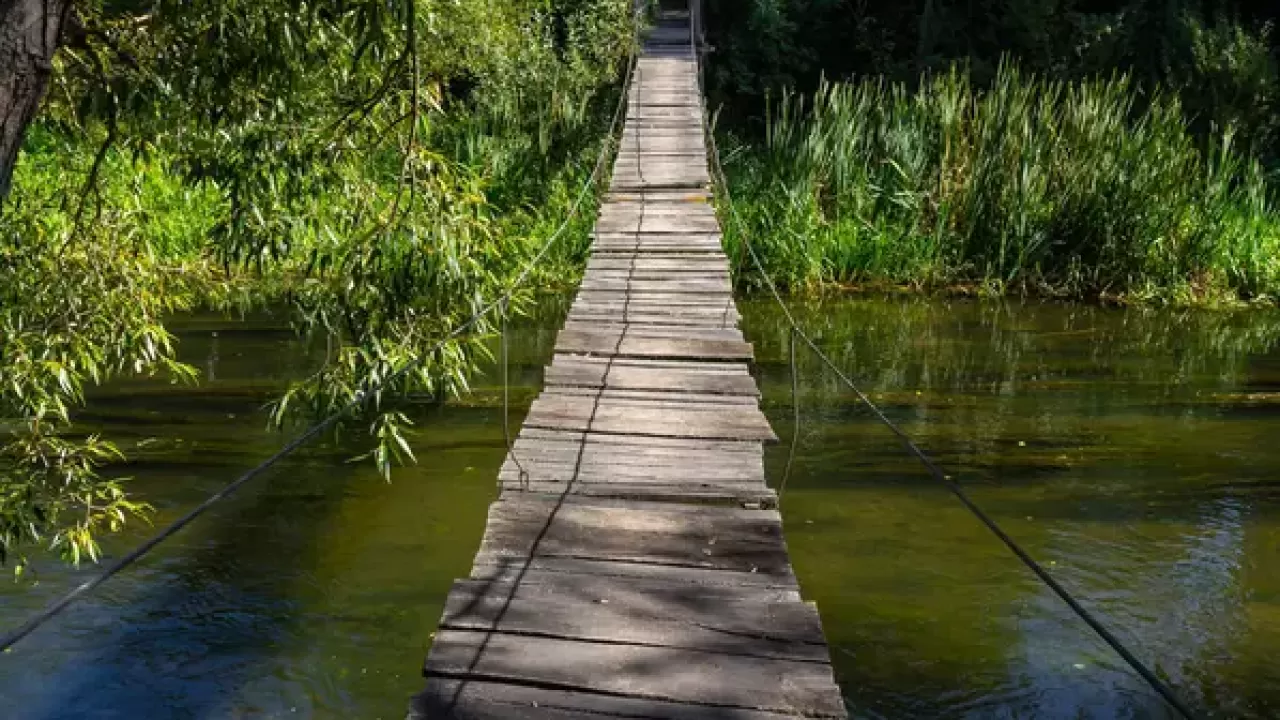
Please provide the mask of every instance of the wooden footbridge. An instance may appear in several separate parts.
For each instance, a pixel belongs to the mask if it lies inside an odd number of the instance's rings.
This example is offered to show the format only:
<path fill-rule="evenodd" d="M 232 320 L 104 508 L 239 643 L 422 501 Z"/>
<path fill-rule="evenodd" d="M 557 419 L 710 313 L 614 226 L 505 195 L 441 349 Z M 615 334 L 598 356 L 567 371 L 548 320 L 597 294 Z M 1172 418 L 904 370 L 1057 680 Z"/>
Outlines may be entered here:
<path fill-rule="evenodd" d="M 710 191 L 700 92 L 688 14 L 664 14 L 637 63 L 610 193 L 599 214 L 588 270 L 556 345 L 554 360 L 500 474 L 503 492 L 490 509 L 487 528 L 470 577 L 454 584 L 425 666 L 427 689 L 414 700 L 411 718 L 584 718 L 599 717 L 766 720 L 779 717 L 845 717 L 816 608 L 802 601 L 787 555 L 775 495 L 765 484 L 762 444 L 776 439 L 758 405 L 759 393 L 747 366 L 753 351 L 738 329 L 728 267 Z"/>

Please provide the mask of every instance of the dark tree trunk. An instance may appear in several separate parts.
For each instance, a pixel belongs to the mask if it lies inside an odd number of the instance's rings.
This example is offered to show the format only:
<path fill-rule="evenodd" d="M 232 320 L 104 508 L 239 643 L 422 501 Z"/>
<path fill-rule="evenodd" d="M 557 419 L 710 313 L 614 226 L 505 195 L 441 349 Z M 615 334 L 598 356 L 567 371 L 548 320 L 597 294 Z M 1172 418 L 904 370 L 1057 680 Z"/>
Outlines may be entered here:
<path fill-rule="evenodd" d="M 63 25 L 71 8 L 72 0 L 0 0 L 0 204 L 9 193 L 14 165 L 27 129 L 39 108 L 48 86 L 52 68 L 52 60 L 57 49 Z"/>

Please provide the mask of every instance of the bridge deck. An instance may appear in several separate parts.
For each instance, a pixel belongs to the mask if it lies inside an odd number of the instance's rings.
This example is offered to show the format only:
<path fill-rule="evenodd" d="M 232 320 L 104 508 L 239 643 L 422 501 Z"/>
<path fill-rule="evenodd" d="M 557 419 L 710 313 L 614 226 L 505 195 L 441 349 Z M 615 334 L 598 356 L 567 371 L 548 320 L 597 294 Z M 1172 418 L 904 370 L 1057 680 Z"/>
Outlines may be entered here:
<path fill-rule="evenodd" d="M 816 609 L 802 600 L 786 552 L 774 494 L 765 484 L 762 443 L 776 439 L 758 405 L 758 390 L 746 364 L 753 351 L 740 332 L 718 223 L 710 199 L 700 93 L 687 17 L 667 16 L 650 37 L 636 70 L 624 135 L 607 201 L 600 211 L 591 259 L 544 382 L 500 475 L 504 491 L 490 509 L 487 529 L 470 578 L 455 583 L 425 666 L 427 689 L 415 699 L 412 718 L 582 718 L 606 716 L 705 719 L 845 716 Z"/>

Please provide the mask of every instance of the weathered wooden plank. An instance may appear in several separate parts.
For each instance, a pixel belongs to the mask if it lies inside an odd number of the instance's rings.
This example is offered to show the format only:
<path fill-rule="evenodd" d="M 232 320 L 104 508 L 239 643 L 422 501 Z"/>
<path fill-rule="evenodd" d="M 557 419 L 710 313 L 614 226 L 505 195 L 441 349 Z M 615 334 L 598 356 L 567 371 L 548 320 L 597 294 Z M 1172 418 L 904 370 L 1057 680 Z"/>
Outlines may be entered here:
<path fill-rule="evenodd" d="M 577 692 L 469 679 L 464 681 L 441 678 L 430 678 L 425 691 L 415 697 L 407 720 L 606 720 L 610 718 L 642 718 L 678 720 L 781 720 L 795 716 L 717 706 L 661 702 L 657 700 L 632 698 L 588 692 Z"/>
<path fill-rule="evenodd" d="M 706 203 L 674 202 L 665 203 L 649 200 L 643 203 L 606 203 L 601 209 L 599 215 L 601 219 L 619 218 L 660 217 L 696 217 L 713 220 L 716 216 L 714 207 Z M 642 156 L 646 163 L 652 160 L 649 156 Z M 671 162 L 675 162 L 674 155 Z"/>
<path fill-rule="evenodd" d="M 673 648 L 581 642 L 531 636 L 518 636 L 474 631 L 444 630 L 437 635 L 424 671 L 429 675 L 463 679 L 471 677 L 520 683 L 582 688 L 630 697 L 791 713 L 812 717 L 841 717 L 843 712 L 829 666 L 823 664 L 699 652 Z"/>
<path fill-rule="evenodd" d="M 645 243 L 662 244 L 692 244 L 701 243 L 711 246 L 698 251 L 702 254 L 713 254 L 718 253 L 725 257 L 721 243 L 722 235 L 717 226 L 716 230 L 647 231 L 607 229 L 597 228 L 591 236 L 597 244 L 613 242 L 619 244 L 638 244 L 638 250 L 657 255 L 673 254 L 673 251 L 664 251 L 648 247 Z"/>
<path fill-rule="evenodd" d="M 576 482 L 572 484 L 545 482 L 523 482 L 518 478 L 503 478 L 500 486 L 503 491 L 541 493 L 553 496 L 568 494 L 577 497 L 708 504 L 768 508 L 777 508 L 777 495 L 772 489 L 762 486 L 748 486 L 705 483 L 682 485 L 621 482 L 603 483 L 590 483 Z"/>
<path fill-rule="evenodd" d="M 593 236 L 592 257 L 620 257 L 629 258 L 651 256 L 666 256 L 684 254 L 696 257 L 703 257 L 715 254 L 723 256 L 724 250 L 719 235 L 683 233 L 679 234 L 665 234 L 627 235 L 619 233 L 611 233 L 607 235 Z"/>
<path fill-rule="evenodd" d="M 618 161 L 626 163 L 647 162 L 655 161 L 673 163 L 677 162 L 686 163 L 700 163 L 705 161 L 705 153 L 691 150 L 679 150 L 668 152 L 657 151 L 651 152 L 643 152 L 633 147 L 624 147 L 619 152 Z M 653 203 L 655 207 L 661 207 L 657 203 Z"/>
<path fill-rule="evenodd" d="M 761 481 L 763 476 L 762 454 L 701 448 L 651 447 L 632 444 L 604 444 L 595 442 L 595 438 L 630 437 L 624 436 L 593 435 L 591 441 L 562 441 L 536 437 L 527 437 L 523 433 L 513 445 L 515 455 L 526 462 L 540 462 L 559 465 L 566 468 L 581 468 L 592 471 L 632 468 L 638 474 L 666 473 L 676 475 L 688 472 L 704 476 L 740 477 L 744 480 Z"/>
<path fill-rule="evenodd" d="M 514 583 L 495 584 L 472 580 L 458 581 L 449 595 L 440 626 L 447 629 L 536 634 L 559 639 L 625 643 L 826 664 L 829 659 L 817 613 L 812 605 L 792 602 L 710 601 L 704 598 L 676 598 L 638 593 L 624 581 L 602 580 L 584 592 L 558 593 Z"/>
<path fill-rule="evenodd" d="M 767 489 L 762 471 L 753 478 L 745 473 L 732 474 L 722 469 L 704 469 L 701 473 L 694 468 L 645 468 L 634 465 L 596 465 L 592 467 L 583 467 L 573 463 L 558 464 L 541 462 L 517 453 L 504 466 L 499 475 L 499 481 L 518 483 L 544 483 L 561 489 L 569 485 L 660 487 L 669 493 L 673 488 L 688 488 L 702 490 L 763 491 Z"/>
<path fill-rule="evenodd" d="M 693 293 L 720 295 L 722 299 L 733 291 L 727 278 L 717 279 L 671 279 L 657 280 L 596 278 L 583 280 L 582 288 L 592 290 L 617 290 L 659 293 L 666 292 Z"/>
<path fill-rule="evenodd" d="M 573 320 L 566 320 L 562 334 L 570 331 L 591 334 L 599 334 L 614 338 L 624 331 L 629 337 L 642 338 L 718 341 L 740 343 L 744 340 L 741 331 L 736 328 L 687 328 L 675 326 L 664 327 L 634 326 L 624 323 L 585 322 Z M 744 360 L 746 358 L 736 357 L 723 358 L 709 357 L 681 358 L 667 358 L 678 361 L 697 360 L 728 362 Z"/>
<path fill-rule="evenodd" d="M 630 147 L 629 143 L 637 140 L 649 140 L 661 143 L 675 141 L 693 143 L 706 147 L 706 140 L 699 130 L 692 129 L 656 128 L 643 128 L 627 127 L 621 135 L 622 142 L 619 144 L 623 147 Z"/>
<path fill-rule="evenodd" d="M 619 283 L 627 283 L 631 290 L 639 292 L 688 292 L 680 288 L 692 288 L 696 291 L 712 290 L 731 293 L 732 289 L 727 273 L 714 277 L 690 277 L 690 275 L 670 275 L 656 279 L 643 279 L 632 277 L 631 273 L 612 274 L 594 273 L 582 278 L 581 287 L 585 290 L 598 290 L 603 286 L 615 286 Z"/>
<path fill-rule="evenodd" d="M 727 281 L 731 278 L 728 268 L 710 269 L 699 269 L 689 268 L 681 269 L 611 268 L 600 268 L 595 270 L 589 269 L 587 274 L 594 279 L 623 280 L 628 279 L 654 281 L 673 279 L 680 280 L 704 280 Z"/>
<path fill-rule="evenodd" d="M 617 290 L 588 288 L 579 290 L 575 300 L 588 303 L 624 305 L 629 304 L 645 304 L 655 306 L 689 305 L 706 306 L 706 300 L 699 294 L 663 291 Z M 626 271 L 610 270 L 601 272 L 617 273 Z M 732 304 L 731 295 L 729 301 L 725 304 Z M 690 273 L 679 273 L 679 275 L 686 275 Z"/>
<path fill-rule="evenodd" d="M 619 314 L 623 313 L 642 314 L 663 317 L 668 322 L 677 322 L 683 319 L 720 322 L 728 319 L 731 325 L 739 316 L 728 293 L 704 292 L 685 292 L 679 301 L 670 303 L 598 301 L 577 301 L 571 308 L 571 313 L 584 314 Z"/>
<path fill-rule="evenodd" d="M 709 147 L 701 139 L 685 137 L 682 133 L 674 133 L 655 130 L 647 130 L 636 134 L 624 134 L 620 139 L 620 146 L 644 155 L 653 154 L 699 154 L 705 157 Z M 645 192 L 671 192 L 675 194 L 674 190 L 653 189 Z M 686 189 L 679 194 L 693 194 Z M 617 188 L 611 192 L 620 192 Z M 626 192 L 636 192 L 634 189 Z"/>
<path fill-rule="evenodd" d="M 637 290 L 633 288 L 591 287 L 580 291 L 572 306 L 584 310 L 638 310 L 647 313 L 665 313 L 672 314 L 685 309 L 695 314 L 699 310 L 706 314 L 737 314 L 737 309 L 730 292 L 684 291 Z"/>
<path fill-rule="evenodd" d="M 688 473 L 701 477 L 733 477 L 752 482 L 763 481 L 763 465 L 758 442 L 755 454 L 711 448 L 652 447 L 633 444 L 611 444 L 596 442 L 598 438 L 622 437 L 627 438 L 648 436 L 621 436 L 593 435 L 590 441 L 564 441 L 528 436 L 523 433 L 513 445 L 513 454 L 527 465 L 531 463 L 555 464 L 563 468 L 594 472 L 616 471 L 645 476 L 667 474 L 673 477 Z M 540 428 L 526 428 L 530 431 L 548 431 Z"/>
<path fill-rule="evenodd" d="M 680 282 L 706 282 L 727 283 L 731 277 L 727 268 L 711 269 L 694 269 L 690 268 L 682 270 L 668 269 L 651 269 L 631 267 L 588 270 L 588 277 L 595 281 L 607 280 L 611 281 L 632 280 L 641 280 L 649 282 L 673 281 Z"/>
<path fill-rule="evenodd" d="M 705 273 L 715 276 L 728 274 L 730 269 L 728 260 L 722 247 L 713 246 L 700 254 L 691 253 L 667 254 L 638 249 L 627 255 L 615 251 L 606 255 L 592 255 L 588 260 L 586 271 L 588 276 L 598 273 L 627 272 L 662 273 L 682 277 L 686 272 Z M 630 237 L 619 237 L 625 242 L 633 243 L 637 240 L 634 235 Z"/>
<path fill-rule="evenodd" d="M 639 288 L 595 287 L 580 288 L 577 298 L 583 302 L 605 305 L 632 306 L 648 305 L 654 311 L 675 305 L 712 306 L 734 305 L 730 291 L 722 290 L 716 302 L 708 303 L 705 291 L 688 292 L 678 289 L 646 289 L 642 284 Z M 708 277 L 693 273 L 668 273 L 660 280 L 647 280 L 633 276 L 633 271 L 610 270 L 599 272 L 604 276 L 598 279 L 616 282 L 629 280 L 650 283 L 666 281 L 670 278 L 683 279 L 687 282 L 728 283 L 727 275 L 712 275 Z"/>
<path fill-rule="evenodd" d="M 645 157 L 652 155 L 697 155 L 705 158 L 708 152 L 708 146 L 700 140 L 683 137 L 682 135 L 665 131 L 651 129 L 637 135 L 623 136 L 620 140 L 620 147 Z M 612 193 L 631 193 L 644 192 L 651 196 L 655 193 L 664 192 L 675 194 L 704 194 L 710 191 L 706 188 L 672 189 L 655 188 L 646 190 L 637 189 L 611 188 Z"/>
<path fill-rule="evenodd" d="M 573 386 L 589 388 L 608 388 L 739 395 L 755 398 L 759 396 L 759 391 L 752 377 L 744 374 L 651 368 L 624 366 L 608 368 L 592 363 L 563 361 L 554 363 L 545 370 L 544 381 L 548 386 Z"/>
<path fill-rule="evenodd" d="M 674 463 L 646 466 L 633 462 L 614 462 L 598 453 L 589 460 L 577 462 L 552 455 L 539 455 L 513 448 L 499 473 L 499 480 L 522 480 L 551 483 L 560 486 L 573 483 L 596 485 L 627 484 L 678 487 L 715 487 L 762 490 L 766 488 L 763 466 L 730 466 L 716 467 L 706 463 Z"/>
<path fill-rule="evenodd" d="M 555 398 L 586 398 L 593 401 L 597 400 L 633 404 L 639 407 L 707 408 L 736 407 L 758 408 L 758 399 L 755 395 L 702 393 L 690 391 L 673 391 L 654 389 L 616 388 L 597 388 L 566 386 L 546 387 L 540 397 Z"/>
<path fill-rule="evenodd" d="M 593 273 L 582 279 L 581 290 L 612 290 L 616 291 L 629 290 L 641 293 L 715 292 L 732 292 L 732 285 L 727 273 L 712 275 L 677 273 L 671 273 L 645 278 L 635 277 L 633 270 L 614 270 L 614 272 Z M 617 287 L 622 282 L 623 287 Z"/>
<path fill-rule="evenodd" d="M 626 482 L 639 481 L 668 484 L 688 483 L 692 480 L 729 484 L 759 485 L 765 483 L 762 458 L 736 457 L 730 454 L 709 452 L 702 457 L 673 452 L 653 452 L 631 455 L 624 454 L 628 448 L 622 448 L 620 453 L 604 446 L 580 445 L 563 450 L 555 444 L 533 444 L 516 442 L 500 473 L 515 472 L 519 466 L 532 473 L 535 468 L 548 475 L 548 482 L 566 482 L 573 480 L 608 482 Z"/>
<path fill-rule="evenodd" d="M 722 259 L 715 259 L 708 262 L 694 261 L 684 266 L 674 263 L 665 266 L 648 264 L 643 261 L 643 255 L 634 255 L 629 258 L 619 253 L 598 254 L 588 263 L 587 274 L 594 277 L 619 278 L 629 277 L 638 279 L 693 278 L 731 279 L 731 272 L 726 262 Z"/>
<path fill-rule="evenodd" d="M 700 177 L 674 173 L 670 174 L 646 173 L 643 177 L 637 174 L 620 173 L 615 175 L 611 187 L 623 189 L 666 188 L 695 188 L 707 186 L 707 182 Z"/>
<path fill-rule="evenodd" d="M 705 461 L 690 461 L 675 455 L 659 456 L 660 461 L 645 466 L 628 457 L 626 463 L 598 452 L 582 458 L 534 449 L 515 447 L 508 456 L 499 474 L 504 478 L 520 479 L 520 467 L 533 480 L 562 484 L 572 482 L 595 483 L 628 483 L 662 485 L 689 485 L 711 484 L 722 486 L 763 488 L 765 483 L 763 465 L 759 460 L 727 463 L 717 466 Z"/>
<path fill-rule="evenodd" d="M 736 307 L 732 300 L 732 295 L 727 292 L 689 292 L 677 291 L 662 293 L 652 293 L 646 296 L 630 297 L 615 289 L 599 288 L 597 292 L 577 299 L 570 308 L 574 310 L 601 312 L 615 312 L 628 311 L 675 316 L 688 314 L 719 318 L 726 316 L 737 316 Z M 612 298 L 604 293 L 616 293 Z M 661 298 L 646 299 L 656 296 Z"/>
<path fill-rule="evenodd" d="M 690 77 L 688 69 L 681 62 L 669 68 L 664 68 L 656 64 L 637 68 L 637 74 L 631 92 L 641 94 L 655 90 L 675 88 L 697 92 L 698 84 L 696 77 Z M 701 103 L 701 98 L 697 96 L 696 101 Z"/>
<path fill-rule="evenodd" d="M 632 87 L 629 92 L 628 101 L 631 107 L 638 105 L 648 106 L 657 105 L 666 105 L 686 107 L 699 109 L 703 107 L 700 95 L 696 83 L 678 82 L 656 83 Z"/>
<path fill-rule="evenodd" d="M 592 253 L 598 256 L 602 253 L 631 256 L 658 255 L 670 255 L 684 253 L 700 256 L 719 253 L 723 256 L 724 248 L 719 234 L 686 232 L 678 233 L 647 233 L 643 234 L 614 232 L 593 235 Z"/>
<path fill-rule="evenodd" d="M 622 500 L 563 498 L 551 499 L 525 494 L 504 494 L 490 509 L 485 535 L 476 559 L 493 562 L 502 558 L 555 557 L 652 564 L 790 575 L 790 568 L 781 534 L 781 521 L 776 511 Z"/>
<path fill-rule="evenodd" d="M 582 301 L 607 304 L 625 304 L 629 302 L 634 303 L 656 305 L 668 305 L 685 304 L 706 305 L 706 300 L 701 293 L 693 294 L 664 291 L 645 291 L 632 289 L 622 290 L 615 290 L 594 288 L 580 289 L 576 297 Z M 731 295 L 728 302 L 732 302 Z"/>
<path fill-rule="evenodd" d="M 681 597 L 703 597 L 727 600 L 748 598 L 761 601 L 772 599 L 800 601 L 798 586 L 789 566 L 773 573 L 683 567 L 674 565 L 622 562 L 585 558 L 541 557 L 477 557 L 472 569 L 471 579 L 489 582 L 516 582 L 528 586 L 536 585 L 557 588 L 595 586 L 601 579 L 618 578 L 636 584 L 647 594 L 674 593 Z"/>
<path fill-rule="evenodd" d="M 653 469 L 630 465 L 596 465 L 591 469 L 572 464 L 555 464 L 535 461 L 527 456 L 521 457 L 518 453 L 508 460 L 499 474 L 499 481 L 516 484 L 539 483 L 552 486 L 551 492 L 557 492 L 571 485 L 577 487 L 590 486 L 605 489 L 612 487 L 641 487 L 670 494 L 680 488 L 696 490 L 701 493 L 708 491 L 723 491 L 760 493 L 769 490 L 760 472 L 753 478 L 744 473 L 733 476 L 721 469 L 698 472 L 693 468 L 673 468 Z"/>
<path fill-rule="evenodd" d="M 611 464 L 606 459 L 597 459 L 589 463 L 567 462 L 523 453 L 514 449 L 499 474 L 500 479 L 516 479 L 526 478 L 530 481 L 554 483 L 562 485 L 577 482 L 589 484 L 631 483 L 645 485 L 692 486 L 707 485 L 764 488 L 763 467 L 757 467 L 746 471 L 733 468 L 690 464 L 653 466 L 647 467 L 630 463 Z"/>
<path fill-rule="evenodd" d="M 678 121 L 700 127 L 702 120 L 702 112 L 700 107 L 681 104 L 658 104 L 645 101 L 638 104 L 633 104 L 626 116 L 627 120 L 659 120 L 664 119 Z"/>
<path fill-rule="evenodd" d="M 645 39 L 646 48 L 661 44 L 671 44 L 686 47 L 692 53 L 692 35 L 687 24 L 678 25 L 672 24 L 664 24 L 651 29 Z"/>
<path fill-rule="evenodd" d="M 566 329 L 559 334 L 555 348 L 557 352 L 623 356 L 639 358 L 733 360 L 750 360 L 754 356 L 751 344 L 736 340 L 670 336 L 662 337 L 644 333 L 643 329 L 635 328 L 625 334 L 605 327 L 588 331 L 570 329 L 566 324 Z M 666 329 L 673 331 L 678 328 L 672 327 Z M 704 328 L 696 328 L 700 333 Z"/>
<path fill-rule="evenodd" d="M 668 316 L 672 321 L 691 316 L 699 319 L 720 321 L 726 318 L 733 320 L 739 316 L 729 295 L 718 296 L 714 294 L 700 293 L 686 293 L 669 302 L 625 301 L 578 300 L 571 307 L 571 313 L 620 313 L 625 312 L 664 316 Z"/>
<path fill-rule="evenodd" d="M 722 250 L 714 250 L 700 255 L 691 253 L 673 254 L 649 253 L 636 253 L 630 257 L 615 254 L 591 257 L 588 261 L 587 272 L 634 269 L 640 271 L 665 272 L 677 273 L 684 272 L 728 272 L 728 261 Z"/>
<path fill-rule="evenodd" d="M 668 370 L 679 373 L 712 373 L 720 375 L 734 375 L 744 377 L 751 377 L 748 364 L 737 362 L 689 362 L 654 360 L 589 358 L 559 355 L 553 357 L 551 366 L 586 365 L 604 368 L 627 368 L 661 370 Z"/>
<path fill-rule="evenodd" d="M 720 453 L 759 457 L 764 453 L 760 443 L 749 441 L 713 440 L 690 438 L 675 438 L 620 434 L 606 435 L 593 435 L 585 432 L 534 428 L 524 428 L 516 442 L 562 443 L 576 447 L 581 445 L 589 452 L 598 447 L 605 451 L 631 457 L 695 453 L 699 454 Z"/>
<path fill-rule="evenodd" d="M 697 260 L 716 259 L 727 263 L 721 234 L 717 232 L 701 232 L 697 231 L 673 233 L 624 231 L 610 230 L 591 234 L 593 258 L 624 256 L 640 259 L 687 256 Z M 599 255 L 604 250 L 608 255 Z M 676 246 L 667 250 L 666 246 Z"/>
<path fill-rule="evenodd" d="M 645 314 L 641 312 L 619 312 L 615 313 L 587 312 L 571 313 L 571 319 L 586 321 L 624 321 L 637 327 L 654 326 L 666 326 L 670 325 L 695 328 L 717 328 L 733 326 L 735 319 L 731 317 L 721 318 L 694 317 L 684 318 L 674 318 L 669 315 L 663 315 Z"/>
<path fill-rule="evenodd" d="M 610 190 L 606 192 L 605 199 L 606 204 L 632 204 L 642 202 L 665 203 L 709 204 L 713 198 L 707 189 L 693 191 L 683 190 L 616 191 Z"/>
<path fill-rule="evenodd" d="M 760 490 L 766 489 L 762 471 L 756 471 L 754 475 L 744 472 L 732 473 L 722 468 L 675 467 L 669 466 L 650 468 L 629 464 L 610 465 L 598 462 L 588 466 L 571 463 L 546 462 L 515 451 L 499 473 L 499 480 L 506 480 L 549 483 L 561 486 L 572 484 L 603 485 L 626 484 L 677 487 L 712 487 Z"/>
<path fill-rule="evenodd" d="M 646 133 L 661 132 L 673 134 L 686 133 L 692 134 L 700 132 L 700 121 L 692 119 L 652 118 L 634 117 L 627 120 L 633 131 L 632 138 L 643 138 Z M 705 166 L 701 168 L 694 166 L 689 170 L 707 170 Z"/>
<path fill-rule="evenodd" d="M 673 404 L 646 404 L 634 401 L 596 400 L 558 396 L 551 397 L 544 394 L 533 403 L 525 419 L 525 426 L 563 430 L 652 436 L 773 442 L 777 439 L 764 416 L 756 408 L 699 406 L 678 407 Z"/>

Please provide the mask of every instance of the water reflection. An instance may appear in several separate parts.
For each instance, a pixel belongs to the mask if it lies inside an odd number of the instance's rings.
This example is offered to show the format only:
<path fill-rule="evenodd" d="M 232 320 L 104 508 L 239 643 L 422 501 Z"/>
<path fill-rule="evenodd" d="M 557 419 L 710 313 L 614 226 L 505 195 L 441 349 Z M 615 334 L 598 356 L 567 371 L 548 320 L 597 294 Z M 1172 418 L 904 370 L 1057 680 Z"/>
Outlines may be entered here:
<path fill-rule="evenodd" d="M 389 485 L 366 465 L 347 462 L 361 448 L 350 442 L 320 444 L 277 468 L 205 516 L 86 601 L 0 659 L 0 717 L 48 720 L 66 718 L 402 717 L 410 695 L 421 689 L 420 667 L 452 579 L 468 573 L 503 453 L 497 389 L 482 377 L 473 396 L 447 405 L 420 404 L 411 413 L 418 427 L 412 441 L 423 464 L 400 471 Z M 182 359 L 207 369 L 204 385 L 193 389 L 143 381 L 119 383 L 96 395 L 80 421 L 118 441 L 130 454 L 131 489 L 157 506 L 156 524 L 166 524 L 276 449 L 286 438 L 267 430 L 263 406 L 289 380 L 308 373 L 323 354 L 268 318 L 235 324 L 221 318 L 189 318 L 180 325 Z M 37 587 L 0 583 L 0 625 L 9 628 L 96 569 L 71 570 L 41 561 Z M 559 321 L 555 316 L 517 327 L 512 378 L 524 385 L 516 399 L 532 397 Z M 107 544 L 108 556 L 130 548 L 154 530 L 140 526 Z M 512 418 L 518 423 L 525 407 L 517 403 Z"/>
<path fill-rule="evenodd" d="M 972 491 L 977 500 L 1191 701 L 1214 717 L 1274 717 L 1280 708 L 1280 672 L 1266 662 L 1278 646 L 1275 628 L 1259 633 L 1257 616 L 1280 610 L 1274 469 L 1280 466 L 1280 314 L 1143 311 L 1048 305 L 875 299 L 815 303 L 801 310 L 802 322 L 879 403 Z M 801 356 L 802 444 L 784 504 L 788 538 L 806 594 L 819 603 L 846 695 L 856 714 L 867 717 L 1169 717 L 1166 709 L 1126 667 L 913 462 L 814 358 Z M 748 334 L 755 340 L 770 418 L 784 438 L 791 433 L 785 326 L 772 307 L 755 303 L 746 310 Z M 777 477 L 787 448 L 772 450 L 770 475 Z"/>
<path fill-rule="evenodd" d="M 1280 672 L 1272 661 L 1280 642 L 1280 442 L 1280 314 L 1171 312 L 899 299 L 838 299 L 803 307 L 801 319 L 886 410 L 940 460 L 1002 524 L 1206 716 L 1266 718 L 1280 716 Z M 63 619 L 0 658 L 0 716 L 26 718 L 401 717 L 407 697 L 421 687 L 418 671 L 452 579 L 467 574 L 503 454 L 499 387 L 482 378 L 473 395 L 456 402 L 415 407 L 417 465 L 386 484 L 365 466 L 346 463 L 355 448 L 335 443 L 315 448 L 207 516 Z M 843 690 L 857 718 L 1166 718 L 1166 710 L 1127 668 L 914 463 L 814 358 L 801 354 L 802 443 L 783 504 L 788 544 L 806 595 L 819 603 Z M 266 431 L 261 405 L 323 355 L 268 319 L 244 324 L 193 317 L 182 334 L 183 357 L 208 371 L 209 381 L 196 389 L 145 382 L 119 384 L 98 395 L 82 418 L 130 450 L 133 488 L 158 507 L 157 523 L 166 523 L 279 446 L 282 437 Z M 792 434 L 786 326 L 768 304 L 744 303 L 746 333 L 756 344 L 766 409 L 781 438 Z M 544 316 L 520 327 L 514 350 L 515 423 L 536 391 L 565 306 L 548 301 Z M 0 626 L 9 627 L 87 574 L 41 562 L 37 588 L 0 583 Z M 788 448 L 777 445 L 768 454 L 770 478 L 779 479 Z M 140 526 L 110 544 L 111 553 L 131 546 L 151 531 Z"/>

